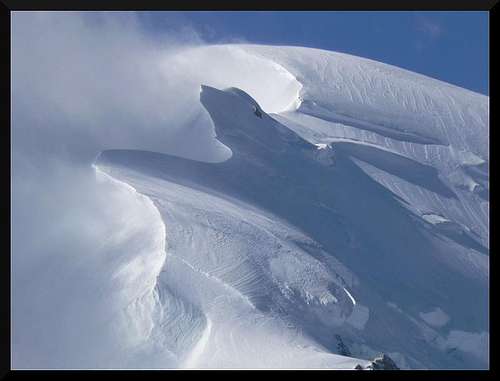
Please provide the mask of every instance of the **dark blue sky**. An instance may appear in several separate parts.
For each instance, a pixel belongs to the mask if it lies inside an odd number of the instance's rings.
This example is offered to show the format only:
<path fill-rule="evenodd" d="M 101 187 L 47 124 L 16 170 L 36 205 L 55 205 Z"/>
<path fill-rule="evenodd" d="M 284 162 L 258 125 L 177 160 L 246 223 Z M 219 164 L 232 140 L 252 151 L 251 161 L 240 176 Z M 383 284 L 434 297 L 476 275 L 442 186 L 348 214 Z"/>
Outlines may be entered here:
<path fill-rule="evenodd" d="M 452 83 L 488 95 L 488 47 L 489 17 L 487 12 L 154 12 L 140 15 L 145 27 L 153 33 L 167 32 L 172 28 L 193 27 L 205 41 L 212 43 L 242 41 L 256 43 L 307 46 L 348 53 L 388 63 Z"/>

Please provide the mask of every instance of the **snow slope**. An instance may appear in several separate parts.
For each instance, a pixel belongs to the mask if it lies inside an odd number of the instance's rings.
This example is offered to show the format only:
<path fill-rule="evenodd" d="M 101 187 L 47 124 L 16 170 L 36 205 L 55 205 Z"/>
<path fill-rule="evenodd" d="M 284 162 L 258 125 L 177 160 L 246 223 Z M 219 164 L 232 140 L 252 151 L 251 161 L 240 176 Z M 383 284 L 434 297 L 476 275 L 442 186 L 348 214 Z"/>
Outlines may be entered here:
<path fill-rule="evenodd" d="M 217 136 L 212 139 L 192 135 L 191 151 L 180 156 L 114 146 L 100 153 L 94 164 L 97 175 L 139 198 L 149 212 L 147 219 L 136 213 L 129 216 L 141 226 L 154 228 L 133 241 L 150 256 L 131 246 L 135 259 L 122 269 L 126 322 L 138 329 L 115 343 L 127 357 L 89 363 L 87 367 L 176 368 L 354 368 L 358 363 L 366 367 L 375 356 L 385 352 L 402 368 L 488 368 L 489 195 L 488 98 L 448 84 L 381 63 L 349 55 L 306 48 L 247 45 L 220 45 L 186 50 L 160 64 L 168 71 L 174 61 L 181 64 L 199 86 L 200 115 L 196 120 Z M 232 155 L 197 158 L 195 151 L 216 152 L 207 148 L 222 144 L 230 150 Z M 129 291 L 136 287 L 141 278 L 141 294 Z M 77 367 L 77 359 L 62 366 Z"/>

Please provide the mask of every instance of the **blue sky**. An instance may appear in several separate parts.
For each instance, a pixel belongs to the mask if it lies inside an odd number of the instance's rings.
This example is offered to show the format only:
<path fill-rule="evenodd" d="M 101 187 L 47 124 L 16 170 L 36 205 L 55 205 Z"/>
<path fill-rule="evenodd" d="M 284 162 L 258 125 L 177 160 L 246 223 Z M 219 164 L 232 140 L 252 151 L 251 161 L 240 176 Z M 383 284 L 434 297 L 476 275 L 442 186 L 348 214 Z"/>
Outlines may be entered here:
<path fill-rule="evenodd" d="M 452 83 L 488 95 L 488 44 L 489 18 L 487 12 L 153 12 L 140 14 L 140 19 L 147 30 L 154 34 L 168 33 L 173 28 L 193 28 L 203 40 L 211 43 L 226 42 L 245 42 L 271 44 L 306 46 L 348 53 L 388 63 Z"/>

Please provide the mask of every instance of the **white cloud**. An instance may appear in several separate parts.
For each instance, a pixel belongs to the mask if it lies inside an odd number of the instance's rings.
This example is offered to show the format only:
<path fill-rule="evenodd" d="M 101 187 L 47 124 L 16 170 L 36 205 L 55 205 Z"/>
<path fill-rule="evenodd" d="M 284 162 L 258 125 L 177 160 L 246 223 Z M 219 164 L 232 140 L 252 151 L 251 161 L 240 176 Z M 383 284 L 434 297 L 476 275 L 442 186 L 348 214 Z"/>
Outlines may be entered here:
<path fill-rule="evenodd" d="M 432 39 L 436 39 L 442 36 L 444 32 L 443 26 L 438 22 L 434 19 L 425 15 L 420 14 L 416 16 L 416 25 L 417 31 L 421 32 L 427 37 Z"/>

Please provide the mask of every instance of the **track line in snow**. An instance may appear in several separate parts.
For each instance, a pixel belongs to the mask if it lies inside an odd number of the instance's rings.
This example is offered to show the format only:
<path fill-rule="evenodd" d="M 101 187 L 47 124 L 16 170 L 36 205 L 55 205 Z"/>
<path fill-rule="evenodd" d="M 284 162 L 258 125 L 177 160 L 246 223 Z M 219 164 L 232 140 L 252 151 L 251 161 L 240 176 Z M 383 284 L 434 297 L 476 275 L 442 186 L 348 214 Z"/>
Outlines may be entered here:
<path fill-rule="evenodd" d="M 344 287 L 343 288 L 345 292 L 348 296 L 352 302 L 354 306 L 356 305 L 356 301 L 350 292 Z"/>
<path fill-rule="evenodd" d="M 192 369 L 196 368 L 200 358 L 204 352 L 206 348 L 209 341 L 212 329 L 212 322 L 210 318 L 205 314 L 206 321 L 206 325 L 204 330 L 200 338 L 191 351 L 190 355 L 185 361 L 182 368 L 188 369 Z"/>

